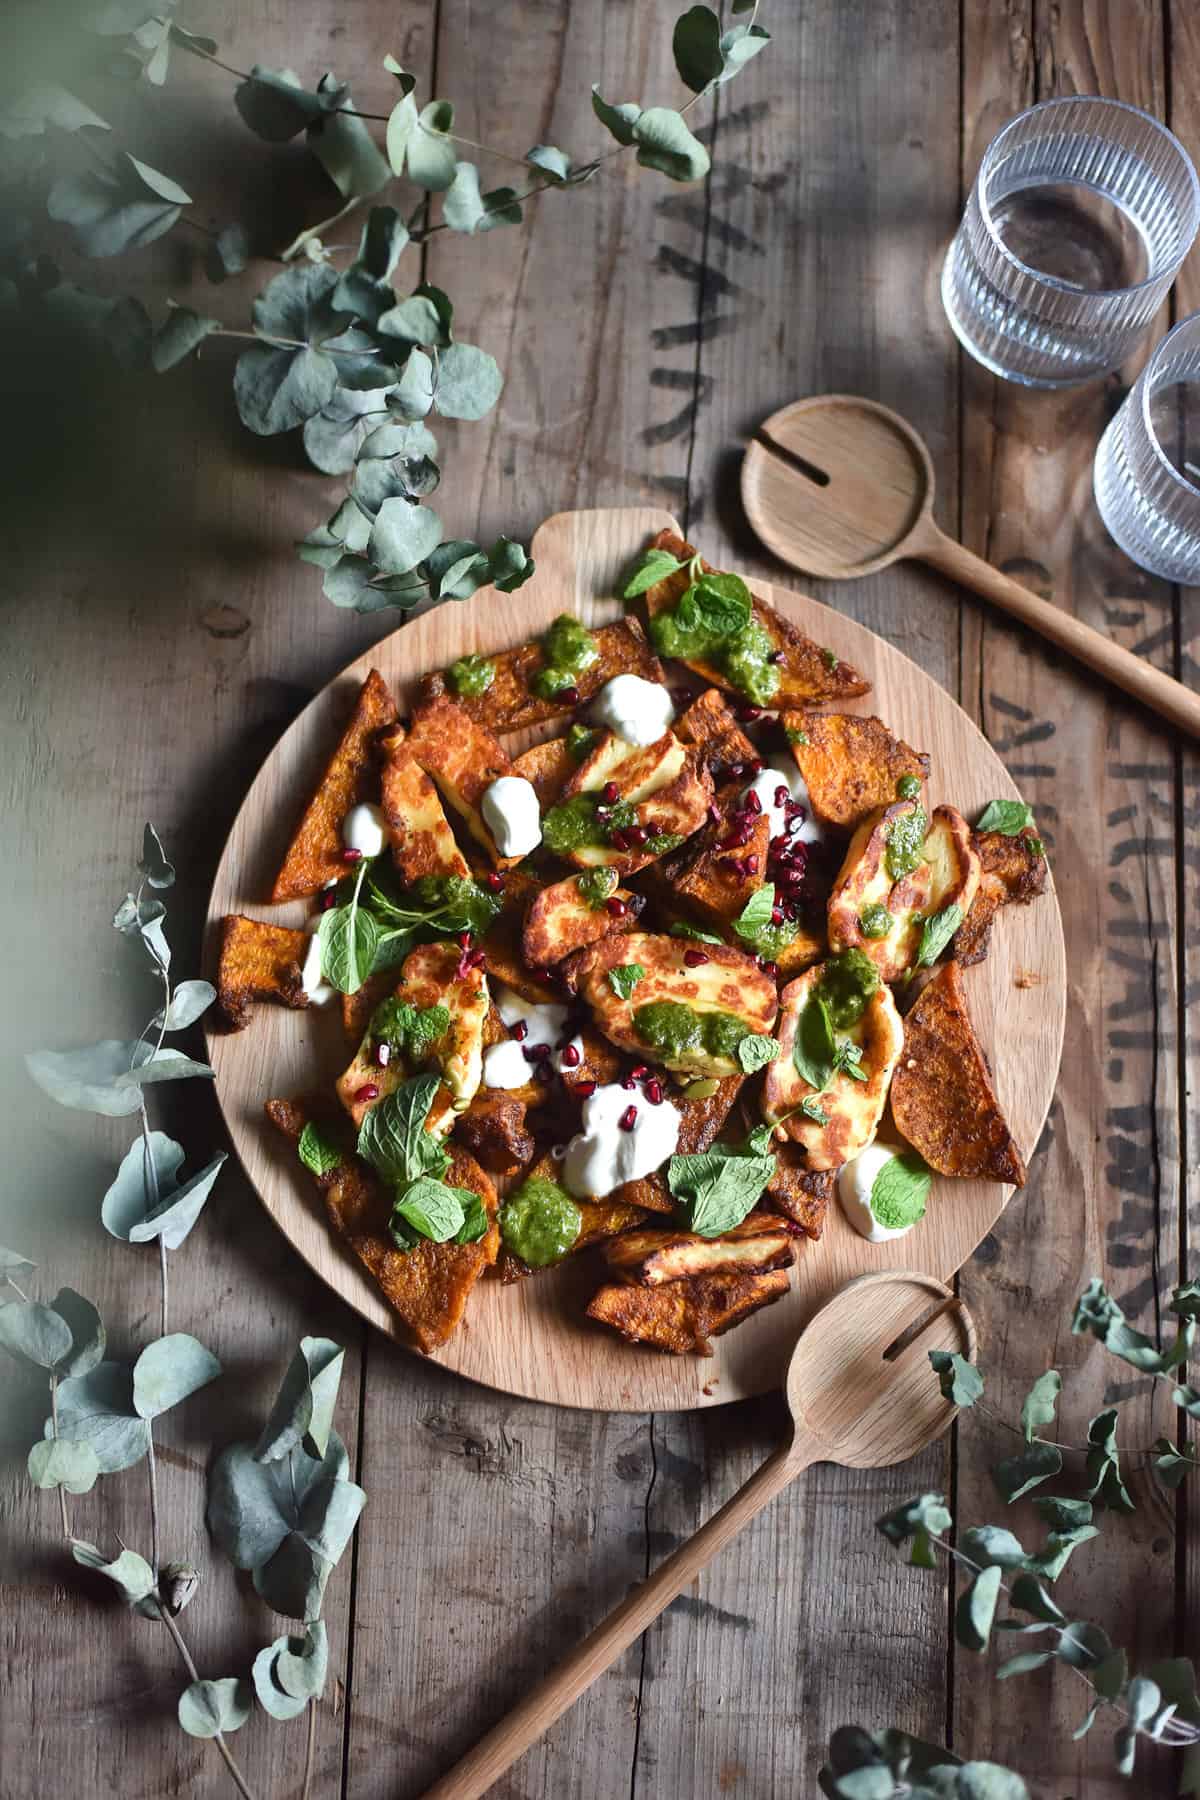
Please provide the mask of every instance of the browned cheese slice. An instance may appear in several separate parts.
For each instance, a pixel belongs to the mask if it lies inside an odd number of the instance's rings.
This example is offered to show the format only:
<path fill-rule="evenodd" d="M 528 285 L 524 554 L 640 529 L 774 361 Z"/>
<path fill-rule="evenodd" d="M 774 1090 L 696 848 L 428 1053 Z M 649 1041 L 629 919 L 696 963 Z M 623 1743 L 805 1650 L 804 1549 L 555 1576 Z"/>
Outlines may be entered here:
<path fill-rule="evenodd" d="M 701 827 L 713 793 L 711 777 L 701 765 L 697 748 L 685 746 L 670 730 L 649 746 L 633 746 L 610 731 L 604 731 L 564 788 L 559 804 L 566 804 L 578 796 L 610 790 L 613 801 L 635 806 L 639 828 L 649 837 L 665 835 L 685 840 Z M 565 852 L 563 859 L 580 868 L 608 866 L 627 876 L 653 862 L 662 853 L 651 844 L 623 848 L 607 843 L 581 845 Z"/>
<path fill-rule="evenodd" d="M 827 1087 L 817 1091 L 798 1073 L 792 1057 L 800 1017 L 822 975 L 824 965 L 818 965 L 789 984 L 780 995 L 779 1056 L 767 1067 L 762 1093 L 762 1116 L 806 1150 L 809 1170 L 835 1169 L 853 1157 L 872 1140 L 887 1101 L 889 1084 L 904 1043 L 904 1029 L 889 988 L 881 986 L 868 1002 L 860 1020 L 836 1035 L 847 1037 L 858 1047 L 866 1081 L 858 1081 L 842 1070 L 833 1074 Z M 825 1115 L 825 1122 L 794 1110 L 807 1098 Z"/>
<path fill-rule="evenodd" d="M 808 701 L 833 701 L 852 698 L 870 691 L 870 684 L 848 663 L 841 660 L 808 637 L 767 602 L 753 597 L 753 617 L 770 639 L 774 650 L 782 655 L 780 686 L 770 705 L 779 709 Z M 644 598 L 650 618 L 674 607 L 691 581 L 685 567 L 648 589 Z M 686 563 L 696 554 L 692 546 L 665 529 L 652 543 Z M 702 660 L 689 660 L 686 665 L 702 678 L 727 691 L 735 692 L 721 670 Z M 703 568 L 707 573 L 711 567 L 704 562 Z"/>
<path fill-rule="evenodd" d="M 649 681 L 662 682 L 663 670 L 636 618 L 627 618 L 593 629 L 597 659 L 577 674 L 575 682 L 578 698 L 568 703 L 559 698 L 544 699 L 532 692 L 529 682 L 546 665 L 541 643 L 531 642 L 497 654 L 484 652 L 494 669 L 494 678 L 485 694 L 456 698 L 444 672 L 425 677 L 420 688 L 423 701 L 447 696 L 490 731 L 508 733 L 570 714 L 576 705 L 593 698 L 608 681 L 620 674 L 636 674 Z"/>
<path fill-rule="evenodd" d="M 1030 826 L 1018 835 L 1010 836 L 996 832 L 972 833 L 972 844 L 980 860 L 981 872 L 979 886 L 971 909 L 953 941 L 951 954 L 954 960 L 965 966 L 981 962 L 988 953 L 992 928 L 996 915 L 1003 906 L 1010 904 L 1026 905 L 1045 891 L 1048 865 L 1035 831 Z"/>
<path fill-rule="evenodd" d="M 398 726 L 385 733 L 379 743 L 384 758 L 381 779 L 381 807 L 386 824 L 392 859 L 405 886 L 426 877 L 469 876 L 470 870 L 454 838 L 435 785 L 413 756 L 404 731 Z"/>
<path fill-rule="evenodd" d="M 683 1231 L 646 1227 L 623 1233 L 606 1244 L 605 1261 L 625 1281 L 653 1287 L 689 1278 L 711 1275 L 763 1271 L 790 1267 L 795 1261 L 795 1233 L 777 1217 L 753 1212 L 743 1222 L 720 1238 L 708 1238 Z"/>
<path fill-rule="evenodd" d="M 586 1310 L 589 1317 L 614 1329 L 629 1342 L 645 1344 L 670 1354 L 712 1355 L 711 1339 L 728 1331 L 761 1308 L 779 1300 L 788 1292 L 790 1281 L 787 1269 L 767 1272 L 704 1276 L 652 1288 L 616 1282 L 599 1288 Z"/>
<path fill-rule="evenodd" d="M 862 950 L 875 964 L 883 981 L 893 981 L 913 967 L 920 947 L 923 923 L 955 904 L 968 915 L 978 887 L 981 866 L 966 822 L 956 808 L 939 806 L 930 818 L 921 861 L 913 871 L 894 882 L 886 864 L 889 841 L 899 822 L 919 808 L 919 801 L 900 800 L 869 814 L 856 829 L 828 902 L 829 947 L 836 952 L 851 947 Z M 876 906 L 885 908 L 892 920 L 884 937 L 866 937 L 860 925 L 865 911 Z"/>
<path fill-rule="evenodd" d="M 388 1232 L 392 1200 L 371 1169 L 348 1150 L 344 1161 L 329 1173 L 313 1177 L 323 1195 L 331 1223 L 374 1278 L 413 1345 L 427 1355 L 446 1343 L 460 1324 L 471 1290 L 485 1267 L 496 1260 L 499 1238 L 494 1221 L 498 1202 L 493 1184 L 471 1155 L 451 1145 L 451 1162 L 446 1181 L 479 1194 L 493 1223 L 484 1239 L 469 1245 L 420 1243 L 408 1253 L 397 1250 Z M 295 1144 L 311 1115 L 305 1102 L 274 1100 L 266 1102 L 266 1117 Z"/>
<path fill-rule="evenodd" d="M 380 673 L 371 669 L 358 695 L 353 713 L 306 810 L 276 878 L 271 897 L 274 903 L 314 894 L 346 874 L 341 835 L 342 821 L 354 805 L 373 798 L 377 776 L 375 741 L 379 732 L 396 721 L 396 706 Z"/>
<path fill-rule="evenodd" d="M 514 775 L 514 765 L 490 731 L 470 714 L 464 706 L 444 697 L 423 702 L 414 713 L 407 742 L 410 753 L 436 784 L 443 799 L 498 868 L 505 868 L 515 860 L 500 857 L 491 833 L 484 822 L 481 810 L 484 793 L 498 778 Z"/>
<path fill-rule="evenodd" d="M 219 1004 L 232 1028 L 240 1030 L 249 1023 L 252 1002 L 263 1000 L 274 1001 L 294 1009 L 309 1005 L 301 983 L 301 970 L 310 939 L 305 931 L 291 929 L 233 914 L 223 919 L 217 983 Z"/>
<path fill-rule="evenodd" d="M 535 894 L 525 918 L 522 942 L 522 958 L 531 969 L 545 968 L 615 931 L 630 930 L 644 905 L 644 897 L 616 885 L 609 896 L 625 909 L 620 917 L 613 917 L 604 900 L 595 906 L 581 893 L 577 877 L 571 876 L 542 889 Z"/>
<path fill-rule="evenodd" d="M 438 1004 L 449 1010 L 450 1022 L 445 1034 L 431 1046 L 424 1067 L 440 1071 L 444 1082 L 430 1111 L 428 1128 L 442 1135 L 452 1127 L 456 1114 L 465 1110 L 478 1089 L 481 1081 L 483 1037 L 490 1005 L 484 971 L 477 967 L 458 972 L 460 952 L 454 944 L 437 942 L 415 948 L 406 959 L 393 990 L 396 998 L 421 1010 Z M 394 1054 L 383 1068 L 375 1062 L 373 1036 L 368 1030 L 354 1058 L 336 1084 L 338 1097 L 358 1129 L 368 1111 L 419 1071 Z"/>
<path fill-rule="evenodd" d="M 929 775 L 930 759 L 893 735 L 880 718 L 844 714 L 786 713 L 781 718 L 796 763 L 805 782 L 816 819 L 841 827 L 855 827 L 867 814 L 896 800 L 898 780 L 907 775 L 924 781 Z"/>
<path fill-rule="evenodd" d="M 951 961 L 940 968 L 921 993 L 904 1020 L 904 1050 L 892 1082 L 892 1114 L 899 1132 L 935 1171 L 946 1176 L 989 1179 L 1023 1187 L 1027 1168 L 1013 1139 L 995 1092 L 987 1059 L 970 1020 L 959 965 Z"/>

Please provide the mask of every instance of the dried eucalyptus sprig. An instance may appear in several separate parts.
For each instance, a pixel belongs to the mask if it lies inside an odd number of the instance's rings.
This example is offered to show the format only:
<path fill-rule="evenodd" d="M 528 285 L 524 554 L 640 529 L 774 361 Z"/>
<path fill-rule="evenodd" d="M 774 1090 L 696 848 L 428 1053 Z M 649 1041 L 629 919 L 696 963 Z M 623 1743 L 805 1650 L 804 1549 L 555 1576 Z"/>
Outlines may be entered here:
<path fill-rule="evenodd" d="M 694 4 L 676 21 L 672 43 L 676 70 L 691 96 L 681 108 L 608 102 L 593 86 L 592 112 L 613 143 L 582 160 L 554 145 L 536 144 L 523 155 L 492 151 L 454 133 L 454 105 L 436 97 L 418 108 L 415 76 L 388 55 L 384 63 L 397 95 L 387 112 L 360 112 L 343 83 L 327 72 L 310 90 L 289 70 L 235 69 L 218 57 L 216 44 L 175 24 L 173 0 L 149 10 L 145 0 L 102 0 L 90 29 L 119 43 L 118 61 L 154 87 L 164 84 L 173 46 L 238 79 L 233 101 L 244 123 L 263 141 L 278 144 L 302 136 L 342 201 L 332 215 L 305 229 L 275 257 L 287 266 L 257 295 L 248 330 L 178 305 L 156 331 L 138 299 L 105 300 L 64 281 L 46 255 L 36 255 L 33 219 L 18 216 L 0 249 L 0 305 L 41 310 L 108 342 L 123 361 L 165 372 L 217 337 L 251 340 L 235 365 L 234 392 L 242 421 L 259 436 L 301 429 L 306 453 L 316 469 L 352 478 L 341 504 L 299 547 L 301 558 L 323 569 L 323 590 L 332 603 L 361 613 L 468 597 L 487 582 L 511 592 L 531 576 L 533 565 L 520 544 L 501 536 L 492 547 L 444 537 L 440 518 L 426 502 L 441 481 L 437 443 L 425 422 L 432 414 L 467 422 L 483 418 L 498 401 L 504 378 L 490 353 L 455 337 L 450 296 L 423 279 L 420 247 L 440 230 L 475 236 L 522 223 L 524 204 L 543 193 L 573 194 L 614 158 L 631 151 L 639 164 L 680 183 L 703 179 L 711 162 L 685 115 L 738 73 L 770 40 L 757 21 L 757 0 L 732 0 L 733 15 L 749 14 L 724 29 L 713 8 Z M 192 215 L 192 198 L 178 182 L 107 140 L 107 122 L 62 87 L 46 81 L 0 105 L 0 179 L 29 193 L 44 176 L 46 209 L 87 257 L 106 258 L 153 241 L 181 224 L 205 232 L 208 276 L 221 281 L 247 264 L 249 235 L 236 224 L 213 233 Z M 404 205 L 373 205 L 356 246 L 324 242 L 325 232 L 399 180 L 410 188 Z M 483 190 L 477 163 L 459 157 L 460 146 L 482 151 L 526 170 L 524 184 Z M 392 277 L 406 258 L 413 286 L 400 299 Z M 384 124 L 382 149 L 368 127 Z"/>
<path fill-rule="evenodd" d="M 203 980 L 172 985 L 161 895 L 175 879 L 156 832 L 146 825 L 137 891 L 126 895 L 112 922 L 119 931 L 142 945 L 159 989 L 158 1009 L 134 1043 L 109 1040 L 80 1051 L 35 1053 L 26 1059 L 34 1080 L 56 1102 L 111 1117 L 140 1113 L 140 1130 L 102 1200 L 101 1221 L 113 1236 L 132 1244 L 158 1242 L 161 1333 L 129 1364 L 105 1359 L 106 1331 L 94 1305 L 67 1287 L 46 1305 L 30 1298 L 24 1287 L 36 1266 L 20 1253 L 0 1248 L 0 1286 L 11 1286 L 18 1300 L 0 1306 L 0 1347 L 48 1375 L 50 1413 L 43 1438 L 31 1448 L 27 1465 L 35 1486 L 58 1491 L 61 1527 L 76 1562 L 111 1581 L 134 1612 L 166 1628 L 190 1679 L 177 1705 L 180 1725 L 188 1734 L 212 1740 L 243 1800 L 255 1797 L 226 1739 L 249 1717 L 255 1698 L 277 1720 L 309 1715 L 304 1794 L 309 1793 L 314 1764 L 316 1718 L 328 1668 L 328 1639 L 320 1613 L 325 1586 L 356 1525 L 366 1496 L 348 1477 L 348 1456 L 332 1425 L 343 1360 L 342 1348 L 328 1339 L 303 1338 L 257 1442 L 230 1445 L 216 1458 L 209 1484 L 207 1518 L 212 1537 L 239 1568 L 252 1570 L 255 1587 L 273 1610 L 298 1621 L 302 1634 L 278 1637 L 256 1655 L 248 1677 L 201 1678 L 176 1621 L 195 1593 L 201 1576 L 191 1562 L 161 1560 L 154 1421 L 220 1375 L 221 1363 L 195 1337 L 169 1330 L 168 1252 L 184 1243 L 215 1183 L 224 1153 L 182 1181 L 183 1147 L 149 1125 L 145 1090 L 157 1081 L 212 1075 L 212 1069 L 165 1045 L 165 1036 L 193 1025 L 216 996 Z M 148 1558 L 122 1545 L 113 1557 L 72 1531 L 67 1497 L 89 1493 L 99 1476 L 118 1473 L 144 1460 L 147 1464 L 151 1546 Z"/>
<path fill-rule="evenodd" d="M 1086 1735 L 1103 1711 L 1113 1715 L 1116 1766 L 1122 1775 L 1132 1774 L 1139 1737 L 1185 1750 L 1179 1793 L 1200 1793 L 1200 1708 L 1193 1665 L 1187 1658 L 1163 1659 L 1131 1675 L 1125 1651 L 1114 1647 L 1103 1629 L 1090 1621 L 1071 1619 L 1048 1591 L 1078 1545 L 1098 1536 L 1094 1508 L 1130 1512 L 1135 1506 L 1122 1475 L 1117 1439 L 1119 1407 L 1110 1407 L 1089 1421 L 1083 1454 L 1087 1484 L 1082 1496 L 1037 1494 L 1031 1502 L 1049 1528 L 1043 1545 L 1030 1552 L 1007 1527 L 983 1524 L 950 1536 L 954 1523 L 942 1495 L 924 1494 L 877 1521 L 879 1529 L 896 1545 L 910 1543 L 913 1565 L 935 1568 L 939 1549 L 970 1578 L 955 1607 L 956 1641 L 975 1653 L 988 1649 L 993 1629 L 1043 1637 L 1045 1646 L 1011 1656 L 995 1671 L 1002 1680 L 1058 1661 L 1074 1671 L 1092 1691 L 1091 1704 L 1074 1736 Z M 924 1758 L 926 1753 L 954 1761 L 949 1752 L 914 1745 L 894 1731 L 875 1736 L 850 1728 L 836 1735 L 822 1780 L 825 1793 L 848 1800 L 869 1796 L 962 1794 L 1005 1800 L 1027 1793 L 1019 1777 L 994 1765 L 964 1765 L 953 1779 Z M 1072 1330 L 1092 1333 L 1116 1356 L 1144 1374 L 1170 1381 L 1175 1404 L 1191 1417 L 1200 1417 L 1200 1393 L 1174 1377 L 1191 1354 L 1200 1308 L 1200 1285 L 1191 1282 L 1174 1290 L 1169 1307 L 1179 1320 L 1174 1339 L 1164 1351 L 1130 1325 L 1117 1301 L 1094 1279 L 1076 1305 Z M 1053 1423 L 1062 1387 L 1058 1370 L 1041 1374 L 1024 1401 L 1019 1429 L 1027 1448 L 993 1466 L 992 1477 L 1001 1498 L 1010 1504 L 1063 1472 L 1066 1445 L 1038 1436 L 1040 1428 Z M 944 1394 L 961 1408 L 978 1404 L 984 1389 L 980 1372 L 958 1355 L 932 1351 L 930 1359 Z M 1161 1479 L 1176 1486 L 1197 1462 L 1189 1447 L 1162 1438 L 1148 1452 Z M 1007 1616 L 996 1618 L 1001 1596 L 1007 1601 Z"/>

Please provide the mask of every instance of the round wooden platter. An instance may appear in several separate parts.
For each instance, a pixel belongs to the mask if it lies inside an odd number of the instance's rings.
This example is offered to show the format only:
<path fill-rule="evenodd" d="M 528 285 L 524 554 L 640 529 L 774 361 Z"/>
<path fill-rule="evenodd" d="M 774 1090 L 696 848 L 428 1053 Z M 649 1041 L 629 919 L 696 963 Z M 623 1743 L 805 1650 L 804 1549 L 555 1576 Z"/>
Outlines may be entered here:
<path fill-rule="evenodd" d="M 996 1184 L 938 1179 L 924 1221 L 903 1239 L 871 1246 L 849 1227 L 835 1201 L 820 1242 L 799 1241 L 792 1293 L 719 1340 L 712 1358 L 670 1357 L 625 1343 L 583 1316 L 598 1277 L 598 1259 L 588 1253 L 510 1287 L 485 1277 L 472 1294 L 464 1326 L 436 1358 L 447 1367 L 498 1390 L 559 1404 L 615 1411 L 678 1410 L 717 1405 L 777 1388 L 801 1324 L 850 1278 L 893 1266 L 949 1279 L 993 1225 L 1012 1191 Z M 299 925 L 307 907 L 267 908 L 263 901 L 293 830 L 368 668 L 378 667 L 407 713 L 417 678 L 468 651 L 495 651 L 534 636 L 564 609 L 598 623 L 619 616 L 618 576 L 652 534 L 675 523 L 656 509 L 627 508 L 556 515 L 534 537 L 537 574 L 516 595 L 482 591 L 467 605 L 447 604 L 406 625 L 351 665 L 313 700 L 273 749 L 248 792 L 220 861 L 209 910 L 210 961 L 221 917 L 234 911 Z M 374 1285 L 332 1232 L 310 1177 L 263 1117 L 265 1100 L 319 1089 L 345 1066 L 347 1051 L 337 1006 L 299 1013 L 262 1005 L 242 1033 L 209 1033 L 219 1103 L 246 1173 L 285 1237 L 320 1277 L 384 1334 L 397 1336 L 392 1315 Z M 1066 1003 L 1065 956 L 1058 902 L 1052 891 L 1028 907 L 1006 908 L 995 925 L 989 958 L 964 974 L 972 1018 L 990 1058 L 1001 1103 L 1023 1153 L 1032 1154 L 1050 1107 L 1059 1063 Z M 859 624 L 801 594 L 755 582 L 756 591 L 869 677 L 873 691 L 851 707 L 878 716 L 932 759 L 931 795 L 973 816 L 993 797 L 1020 797 L 997 756 L 955 701 L 916 665 Z"/>

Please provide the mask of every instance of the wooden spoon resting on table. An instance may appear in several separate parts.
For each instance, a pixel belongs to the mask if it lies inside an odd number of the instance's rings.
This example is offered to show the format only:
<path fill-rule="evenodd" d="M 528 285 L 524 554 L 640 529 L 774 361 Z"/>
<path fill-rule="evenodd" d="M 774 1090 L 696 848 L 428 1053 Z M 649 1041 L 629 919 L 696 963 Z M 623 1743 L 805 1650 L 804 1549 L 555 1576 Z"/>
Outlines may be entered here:
<path fill-rule="evenodd" d="M 925 1274 L 884 1271 L 851 1282 L 815 1313 L 792 1354 L 784 1386 L 793 1429 L 790 1438 L 694 1537 L 679 1548 L 425 1795 L 424 1800 L 477 1800 L 701 1572 L 710 1560 L 801 1471 L 819 1460 L 857 1468 L 885 1467 L 912 1457 L 948 1428 L 958 1410 L 943 1396 L 928 1359 L 929 1350 L 949 1350 L 973 1358 L 976 1337 L 968 1310 L 943 1283 Z"/>
<path fill-rule="evenodd" d="M 1070 614 L 1038 596 L 947 536 L 933 520 L 934 473 L 928 449 L 916 431 L 898 414 L 877 402 L 851 395 L 821 395 L 787 405 L 765 421 L 745 455 L 741 477 L 742 499 L 750 524 L 766 546 L 789 567 L 837 580 L 872 573 L 905 556 L 924 561 L 1007 612 L 1181 729 L 1200 737 L 1200 696 Z"/>

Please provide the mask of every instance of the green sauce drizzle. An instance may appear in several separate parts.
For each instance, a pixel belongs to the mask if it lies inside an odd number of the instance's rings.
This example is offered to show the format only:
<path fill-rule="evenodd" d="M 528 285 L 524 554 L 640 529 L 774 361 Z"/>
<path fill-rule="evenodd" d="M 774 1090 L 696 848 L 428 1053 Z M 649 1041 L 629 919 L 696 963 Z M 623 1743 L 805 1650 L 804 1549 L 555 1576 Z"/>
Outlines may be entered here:
<path fill-rule="evenodd" d="M 887 907 L 881 904 L 874 904 L 865 908 L 859 916 L 859 928 L 864 937 L 870 939 L 881 939 L 887 937 L 892 927 L 893 919 Z"/>
<path fill-rule="evenodd" d="M 563 855 L 582 847 L 599 847 L 608 844 L 614 831 L 628 828 L 638 822 L 636 808 L 627 802 L 619 802 L 607 810 L 607 815 L 602 821 L 596 818 L 597 806 L 602 804 L 599 794 L 586 791 L 550 809 L 543 817 L 543 841 L 548 849 L 557 854 Z"/>
<path fill-rule="evenodd" d="M 885 854 L 885 868 L 893 883 L 915 870 L 924 859 L 924 843 L 928 828 L 928 818 L 922 807 L 914 805 L 910 810 L 897 816 L 893 821 L 888 832 Z"/>
<path fill-rule="evenodd" d="M 915 799 L 919 797 L 921 790 L 921 780 L 914 774 L 905 774 L 899 777 L 896 786 L 896 793 L 899 798 L 908 799 Z"/>
<path fill-rule="evenodd" d="M 713 1058 L 737 1062 L 737 1046 L 749 1034 L 740 1017 L 724 1012 L 700 1013 L 686 1003 L 655 1000 L 635 1009 L 632 1022 L 637 1036 L 664 1059 L 679 1060 L 695 1050 Z"/>
<path fill-rule="evenodd" d="M 613 893 L 618 885 L 618 876 L 616 870 L 610 867 L 599 867 L 583 871 L 575 877 L 576 885 L 581 897 L 591 909 L 598 910 Z"/>
<path fill-rule="evenodd" d="M 568 752 L 575 763 L 581 764 L 587 759 L 601 733 L 598 729 L 586 727 L 574 722 L 569 728 L 566 738 Z"/>
<path fill-rule="evenodd" d="M 829 958 L 815 992 L 825 1004 L 832 1026 L 843 1030 L 855 1024 L 862 1016 L 869 1000 L 881 986 L 880 976 L 874 963 L 858 948 L 851 948 Z"/>
<path fill-rule="evenodd" d="M 542 640 L 545 665 L 535 673 L 530 682 L 531 690 L 541 698 L 549 700 L 577 684 L 578 674 L 598 660 L 599 654 L 594 635 L 574 616 L 563 613 L 555 619 Z"/>
<path fill-rule="evenodd" d="M 460 697 L 479 697 L 490 689 L 495 679 L 495 663 L 490 659 L 478 654 L 469 654 L 455 661 L 449 671 L 450 684 Z"/>
<path fill-rule="evenodd" d="M 719 667 L 730 682 L 757 705 L 766 705 L 778 690 L 780 680 L 779 667 L 768 660 L 775 646 L 762 625 L 753 617 L 751 592 L 737 575 L 709 573 L 702 575 L 686 589 L 675 608 L 658 613 L 650 620 L 650 636 L 659 654 L 689 661 L 711 661 Z"/>
<path fill-rule="evenodd" d="M 523 1182 L 506 1201 L 499 1212 L 499 1228 L 506 1248 L 530 1268 L 546 1267 L 564 1257 L 576 1243 L 582 1229 L 582 1215 L 578 1206 L 557 1183 L 543 1177 L 531 1177 Z"/>

